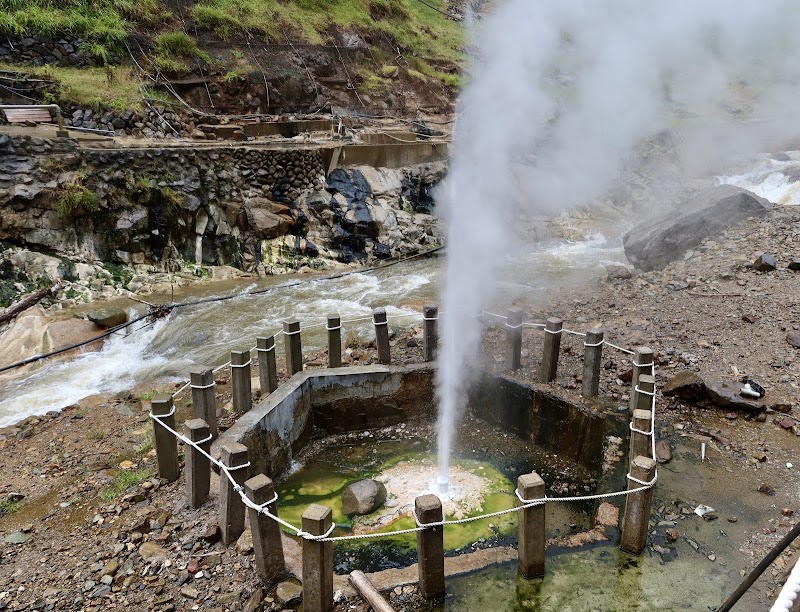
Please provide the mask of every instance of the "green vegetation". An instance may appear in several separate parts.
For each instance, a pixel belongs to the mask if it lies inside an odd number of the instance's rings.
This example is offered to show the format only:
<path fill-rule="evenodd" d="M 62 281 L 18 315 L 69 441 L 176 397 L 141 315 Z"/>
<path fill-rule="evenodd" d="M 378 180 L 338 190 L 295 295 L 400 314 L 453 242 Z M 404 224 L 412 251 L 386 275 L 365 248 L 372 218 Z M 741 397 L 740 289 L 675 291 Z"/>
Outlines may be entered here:
<path fill-rule="evenodd" d="M 57 198 L 57 210 L 60 216 L 67 217 L 77 213 L 96 212 L 99 208 L 98 198 L 96 194 L 76 180 L 63 186 Z"/>
<path fill-rule="evenodd" d="M 11 514 L 17 512 L 19 509 L 20 505 L 19 501 L 15 498 L 11 496 L 8 496 L 0 500 L 0 516 L 3 516 L 5 514 Z"/>
<path fill-rule="evenodd" d="M 141 456 L 149 452 L 154 446 L 154 439 L 152 430 L 147 430 L 144 437 L 140 443 L 136 446 L 134 450 L 137 456 Z"/>
<path fill-rule="evenodd" d="M 210 63 L 210 56 L 205 52 L 199 49 L 195 40 L 183 32 L 168 32 L 157 35 L 154 40 L 156 52 L 155 63 L 160 70 L 170 72 L 178 72 L 187 70 L 188 66 L 181 60 L 198 60 L 204 64 Z"/>
<path fill-rule="evenodd" d="M 37 77 L 57 82 L 59 86 L 58 98 L 93 107 L 97 107 L 101 102 L 120 110 L 139 107 L 141 103 L 141 95 L 138 82 L 135 78 L 131 69 L 119 67 L 113 70 L 113 76 L 109 79 L 108 69 L 99 67 L 86 67 L 82 68 L 72 67 L 40 66 L 42 67 L 22 66 L 0 61 L 0 70 L 18 71 Z"/>
<path fill-rule="evenodd" d="M 112 483 L 110 486 L 101 490 L 100 495 L 101 499 L 107 502 L 111 501 L 125 494 L 128 489 L 142 482 L 154 474 L 154 469 L 151 467 L 145 467 L 137 470 L 128 470 L 120 471 L 116 474 Z"/>

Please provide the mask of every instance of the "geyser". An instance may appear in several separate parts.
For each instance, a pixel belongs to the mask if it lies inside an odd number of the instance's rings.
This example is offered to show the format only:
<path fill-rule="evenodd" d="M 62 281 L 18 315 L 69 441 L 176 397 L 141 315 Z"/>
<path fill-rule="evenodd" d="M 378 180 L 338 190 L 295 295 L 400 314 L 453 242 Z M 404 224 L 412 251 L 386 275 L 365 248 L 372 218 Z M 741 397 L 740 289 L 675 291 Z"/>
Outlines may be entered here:
<path fill-rule="evenodd" d="M 552 214 L 607 195 L 622 166 L 643 142 L 661 132 L 680 128 L 677 164 L 665 164 L 664 177 L 675 181 L 674 170 L 699 174 L 733 156 L 741 156 L 797 134 L 799 117 L 794 108 L 800 88 L 800 55 L 793 50 L 795 24 L 800 16 L 800 3 L 786 0 L 674 0 L 670 2 L 643 2 L 636 0 L 507 0 L 475 29 L 477 56 L 471 68 L 470 81 L 460 98 L 448 177 L 438 193 L 439 209 L 448 226 L 447 255 L 441 301 L 443 314 L 438 376 L 438 457 L 441 481 L 446 481 L 455 424 L 472 377 L 481 330 L 476 316 L 495 293 L 495 282 L 502 279 L 503 264 L 520 240 L 516 233 L 528 214 Z M 758 130 L 741 119 L 758 119 Z"/>

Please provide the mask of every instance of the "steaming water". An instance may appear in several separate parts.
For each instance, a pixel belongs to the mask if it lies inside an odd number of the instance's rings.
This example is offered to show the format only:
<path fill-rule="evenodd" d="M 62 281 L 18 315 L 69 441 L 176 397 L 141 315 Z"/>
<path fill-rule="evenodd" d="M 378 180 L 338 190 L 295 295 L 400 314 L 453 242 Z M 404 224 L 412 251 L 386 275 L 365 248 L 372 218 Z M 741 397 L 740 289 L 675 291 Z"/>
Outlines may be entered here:
<path fill-rule="evenodd" d="M 451 441 L 481 333 L 474 316 L 493 295 L 489 288 L 499 280 L 509 280 L 507 261 L 525 239 L 516 232 L 525 213 L 534 216 L 553 213 L 606 196 L 624 161 L 631 159 L 642 142 L 678 125 L 687 136 L 675 150 L 685 173 L 696 172 L 736 155 L 769 149 L 770 143 L 800 132 L 795 106 L 800 92 L 800 62 L 794 50 L 794 22 L 800 15 L 800 3 L 783 0 L 676 0 L 669 2 L 643 2 L 639 0 L 511 0 L 493 5 L 493 13 L 481 23 L 474 42 L 479 49 L 470 71 L 470 83 L 461 95 L 448 176 L 437 201 L 448 224 L 448 247 L 441 303 L 445 312 L 437 385 L 439 404 L 439 457 L 442 479 L 446 478 Z M 789 192 L 794 189 L 782 178 L 768 175 L 758 186 L 765 191 Z M 746 120 L 763 117 L 756 129 Z M 535 268 L 527 272 L 535 279 Z"/>
<path fill-rule="evenodd" d="M 335 280 L 313 280 L 297 287 L 282 289 L 260 296 L 239 297 L 228 301 L 176 310 L 168 317 L 128 335 L 119 334 L 110 338 L 99 352 L 87 352 L 71 360 L 46 362 L 13 378 L 4 377 L 0 383 L 0 427 L 14 423 L 30 415 L 60 409 L 93 394 L 122 392 L 146 381 L 161 379 L 184 380 L 195 365 L 214 366 L 228 361 L 228 351 L 252 348 L 257 335 L 275 333 L 285 318 L 296 316 L 307 330 L 303 334 L 304 352 L 326 345 L 324 323 L 329 313 L 339 313 L 344 320 L 370 317 L 372 308 L 385 306 L 390 317 L 418 313 L 423 303 L 436 301 L 442 270 L 442 258 L 410 262 L 375 273 L 358 273 Z M 576 283 L 598 276 L 606 263 L 625 261 L 619 240 L 607 240 L 599 234 L 584 242 L 564 244 L 551 242 L 533 245 L 510 265 L 512 283 L 495 285 L 491 292 L 497 295 L 535 295 L 543 285 L 562 278 Z M 351 329 L 366 337 L 373 335 L 371 323 L 367 320 L 345 326 L 343 338 Z M 287 281 L 281 278 L 264 280 L 235 289 L 234 294 Z M 202 290 L 194 289 L 176 299 L 187 300 L 221 291 L 213 287 Z M 404 329 L 421 322 L 416 315 L 391 321 L 394 327 Z"/>
<path fill-rule="evenodd" d="M 719 183 L 738 186 L 748 190 L 776 204 L 787 205 L 800 205 L 800 152 L 792 151 L 782 155 L 780 160 L 769 158 L 764 160 L 751 171 L 743 174 L 719 177 Z"/>

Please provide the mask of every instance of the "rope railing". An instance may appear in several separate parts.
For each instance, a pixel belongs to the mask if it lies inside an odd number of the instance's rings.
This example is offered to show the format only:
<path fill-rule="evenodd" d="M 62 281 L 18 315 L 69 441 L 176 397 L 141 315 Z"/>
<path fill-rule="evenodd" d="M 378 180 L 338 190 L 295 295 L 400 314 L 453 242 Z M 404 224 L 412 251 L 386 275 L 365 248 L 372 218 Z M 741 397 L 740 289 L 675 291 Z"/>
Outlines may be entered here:
<path fill-rule="evenodd" d="M 243 487 L 235 481 L 230 472 L 247 466 L 227 466 L 199 446 L 208 440 L 195 442 L 178 432 L 163 421 L 161 417 L 171 417 L 174 413 L 174 408 L 166 415 L 156 415 L 151 411 L 148 416 L 171 434 L 180 442 L 191 447 L 206 458 L 219 469 L 220 474 L 224 474 L 244 505 L 269 518 L 293 533 L 298 538 L 323 542 L 333 542 L 390 537 L 414 533 L 433 527 L 439 527 L 462 524 L 518 512 L 536 506 L 549 503 L 578 502 L 592 501 L 633 494 L 652 488 L 658 480 L 658 473 L 656 469 L 651 481 L 643 481 L 633 476 L 629 469 L 625 479 L 640 486 L 611 492 L 569 497 L 544 497 L 536 499 L 524 499 L 517 488 L 515 494 L 521 504 L 510 508 L 459 519 L 445 519 L 435 522 L 421 523 L 413 511 L 416 526 L 412 528 L 373 533 L 332 536 L 335 524 L 324 534 L 318 535 L 311 534 L 270 512 L 267 507 L 278 501 L 277 493 L 270 501 L 263 504 L 256 504 L 246 494 Z M 636 384 L 634 391 L 651 397 L 650 431 L 641 430 L 630 424 L 631 431 L 650 437 L 650 456 L 655 459 L 655 423 L 656 393 L 643 390 Z M 420 316 L 418 312 L 387 317 L 386 323 L 375 321 L 374 315 L 342 321 L 341 324 L 369 321 L 381 325 L 387 324 L 389 319 L 396 319 Z M 479 316 L 488 315 L 507 321 L 508 317 L 483 310 Z M 606 344 L 630 355 L 635 352 L 602 341 L 596 345 Z M 280 329 L 273 336 L 298 334 L 300 330 L 289 332 Z M 188 382 L 172 394 L 172 398 L 192 386 Z M 328 327 L 327 323 L 307 325 L 304 329 Z M 215 373 L 233 364 L 229 361 L 211 371 Z M 586 337 L 585 334 L 564 329 L 564 332 Z M 540 324 L 524 323 L 521 325 L 532 327 L 544 327 Z M 654 364 L 638 364 L 632 360 L 634 366 L 648 365 L 655 368 Z M 237 368 L 251 365 L 249 360 Z M 520 326 L 510 326 L 505 322 L 506 327 L 516 328 Z M 248 353 L 259 349 L 252 347 Z"/>

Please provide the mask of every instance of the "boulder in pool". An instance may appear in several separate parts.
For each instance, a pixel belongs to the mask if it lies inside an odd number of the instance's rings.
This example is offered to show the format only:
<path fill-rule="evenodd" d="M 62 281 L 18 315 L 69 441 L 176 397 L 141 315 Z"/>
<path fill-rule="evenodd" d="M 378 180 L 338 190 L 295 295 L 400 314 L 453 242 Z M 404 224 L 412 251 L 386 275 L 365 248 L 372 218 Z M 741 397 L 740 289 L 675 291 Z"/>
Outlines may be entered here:
<path fill-rule="evenodd" d="M 386 500 L 387 492 L 384 484 L 375 480 L 368 479 L 349 484 L 342 494 L 342 506 L 343 514 L 348 515 L 365 515 L 373 512 L 382 507 Z"/>

